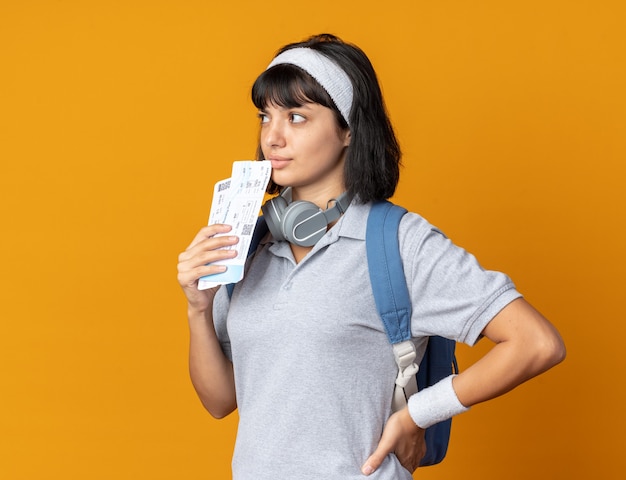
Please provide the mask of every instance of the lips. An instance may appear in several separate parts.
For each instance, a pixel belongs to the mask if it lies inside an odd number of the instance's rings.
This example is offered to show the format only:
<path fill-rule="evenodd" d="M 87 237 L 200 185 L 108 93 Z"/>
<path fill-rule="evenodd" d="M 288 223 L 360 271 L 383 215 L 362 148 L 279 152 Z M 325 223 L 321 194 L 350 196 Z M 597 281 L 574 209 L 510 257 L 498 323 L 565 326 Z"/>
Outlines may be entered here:
<path fill-rule="evenodd" d="M 271 161 L 271 164 L 273 169 L 279 169 L 283 168 L 288 165 L 291 160 L 287 158 L 278 156 L 271 156 L 267 159 Z"/>

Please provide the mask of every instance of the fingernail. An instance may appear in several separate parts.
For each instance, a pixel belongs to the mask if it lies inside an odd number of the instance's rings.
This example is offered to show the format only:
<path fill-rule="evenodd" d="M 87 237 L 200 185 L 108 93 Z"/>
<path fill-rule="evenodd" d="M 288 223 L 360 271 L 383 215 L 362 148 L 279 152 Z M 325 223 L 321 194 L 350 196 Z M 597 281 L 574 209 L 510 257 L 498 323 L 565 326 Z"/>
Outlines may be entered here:
<path fill-rule="evenodd" d="M 363 474 L 368 475 L 372 474 L 374 471 L 374 470 L 370 465 L 366 465 L 362 470 Z"/>

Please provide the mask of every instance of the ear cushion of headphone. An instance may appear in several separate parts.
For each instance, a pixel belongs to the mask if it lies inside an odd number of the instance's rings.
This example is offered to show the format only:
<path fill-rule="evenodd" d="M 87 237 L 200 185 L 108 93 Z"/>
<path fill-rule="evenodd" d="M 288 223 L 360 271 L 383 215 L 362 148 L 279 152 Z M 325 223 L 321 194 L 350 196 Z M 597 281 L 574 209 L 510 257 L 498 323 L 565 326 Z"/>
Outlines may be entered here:
<path fill-rule="evenodd" d="M 286 200 L 281 196 L 277 196 L 265 202 L 261 209 L 267 225 L 274 239 L 278 241 L 284 241 L 286 239 L 283 233 L 282 226 L 283 218 L 288 205 Z"/>
<path fill-rule="evenodd" d="M 316 205 L 310 202 L 304 201 L 295 201 L 286 209 L 282 223 L 282 229 L 284 237 L 290 242 L 296 245 L 307 247 L 313 246 L 323 237 L 327 230 L 327 221 L 321 209 Z"/>

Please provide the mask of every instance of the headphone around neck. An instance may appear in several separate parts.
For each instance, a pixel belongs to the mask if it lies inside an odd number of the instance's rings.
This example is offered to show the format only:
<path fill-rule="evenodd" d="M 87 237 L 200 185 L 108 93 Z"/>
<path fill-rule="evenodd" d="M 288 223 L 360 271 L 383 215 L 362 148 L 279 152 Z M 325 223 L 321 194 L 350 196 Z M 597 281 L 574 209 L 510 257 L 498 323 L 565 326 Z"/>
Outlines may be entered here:
<path fill-rule="evenodd" d="M 306 201 L 291 201 L 291 187 L 287 187 L 277 196 L 267 201 L 262 207 L 262 212 L 268 227 L 275 240 L 280 241 L 287 241 L 295 245 L 306 247 L 314 246 L 327 232 L 328 225 L 338 219 L 346 210 L 353 198 L 346 192 L 342 193 L 337 199 L 332 199 L 328 202 L 334 201 L 334 205 L 326 210 L 323 210 L 313 203 Z"/>

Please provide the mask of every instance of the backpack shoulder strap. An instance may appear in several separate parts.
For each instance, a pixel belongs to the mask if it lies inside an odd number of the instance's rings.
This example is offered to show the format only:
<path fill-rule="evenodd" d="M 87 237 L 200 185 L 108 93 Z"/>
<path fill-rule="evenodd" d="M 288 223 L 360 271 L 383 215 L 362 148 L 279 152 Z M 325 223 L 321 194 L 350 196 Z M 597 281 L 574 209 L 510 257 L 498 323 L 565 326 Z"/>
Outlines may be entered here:
<path fill-rule="evenodd" d="M 401 219 L 407 211 L 403 208 L 386 201 L 374 203 L 368 217 L 366 236 L 366 246 L 369 274 L 375 301 L 389 340 L 393 347 L 394 356 L 398 367 L 398 371 L 392 403 L 392 409 L 396 411 L 404 407 L 409 397 L 417 391 L 416 375 L 419 369 L 416 363 L 417 352 L 415 345 L 411 339 L 411 301 L 405 278 L 399 247 L 398 230 Z"/>
<path fill-rule="evenodd" d="M 373 204 L 367 220 L 366 241 L 367 259 L 370 278 L 375 301 L 386 330 L 390 343 L 394 344 L 411 339 L 410 323 L 411 315 L 411 302 L 404 275 L 402 262 L 399 251 L 398 228 L 403 215 L 407 212 L 404 208 L 387 201 L 380 201 Z"/>
<path fill-rule="evenodd" d="M 435 336 L 429 337 L 427 348 L 418 368 L 415 362 L 416 354 L 410 331 L 411 303 L 399 249 L 398 230 L 399 224 L 406 210 L 387 201 L 373 204 L 367 223 L 366 244 L 368 264 L 373 293 L 378 310 L 393 348 L 398 370 L 392 403 L 392 409 L 396 411 L 404 406 L 408 397 L 417 391 L 417 384 L 422 388 L 426 388 L 453 373 L 459 373 L 454 353 L 455 341 Z M 425 440 L 427 447 L 426 454 L 420 462 L 420 466 L 433 465 L 442 461 L 446 454 L 450 435 L 451 418 L 426 429 Z"/>
<path fill-rule="evenodd" d="M 267 233 L 268 233 L 269 229 L 265 220 L 263 216 L 259 216 L 256 223 L 248 251 L 248 258 L 252 256 L 256 251 L 261 241 Z M 231 297 L 236 283 L 231 283 L 226 285 L 225 284 L 228 294 L 229 298 Z"/>

